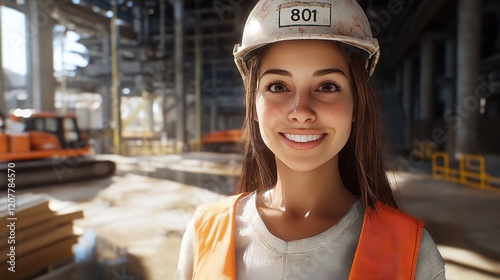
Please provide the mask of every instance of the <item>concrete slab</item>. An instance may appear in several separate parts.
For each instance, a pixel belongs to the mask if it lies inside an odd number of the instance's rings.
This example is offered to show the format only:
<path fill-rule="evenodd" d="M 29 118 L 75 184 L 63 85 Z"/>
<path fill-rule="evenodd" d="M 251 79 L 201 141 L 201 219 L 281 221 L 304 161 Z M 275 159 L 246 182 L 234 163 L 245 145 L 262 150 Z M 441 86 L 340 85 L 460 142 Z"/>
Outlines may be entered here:
<path fill-rule="evenodd" d="M 447 279 L 500 279 L 500 221 L 499 217 L 500 209 L 500 192 L 484 190 L 445 181 L 436 181 L 428 174 L 418 172 L 408 173 L 393 173 L 401 196 L 401 205 L 403 210 L 425 222 L 425 226 L 437 244 L 447 264 Z"/>

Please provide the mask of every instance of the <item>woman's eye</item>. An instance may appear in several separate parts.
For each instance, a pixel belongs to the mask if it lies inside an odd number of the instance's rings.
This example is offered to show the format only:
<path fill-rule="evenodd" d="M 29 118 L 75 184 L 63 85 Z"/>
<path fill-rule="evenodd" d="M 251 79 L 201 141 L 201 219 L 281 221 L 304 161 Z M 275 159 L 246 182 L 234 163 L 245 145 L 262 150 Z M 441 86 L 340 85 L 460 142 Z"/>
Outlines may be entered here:
<path fill-rule="evenodd" d="M 335 92 L 339 90 L 339 86 L 336 85 L 332 83 L 323 83 L 318 89 L 318 91 L 323 92 Z"/>
<path fill-rule="evenodd" d="M 283 92 L 287 91 L 287 89 L 285 85 L 284 84 L 276 83 L 277 84 L 273 84 L 268 87 L 268 90 L 275 93 Z"/>

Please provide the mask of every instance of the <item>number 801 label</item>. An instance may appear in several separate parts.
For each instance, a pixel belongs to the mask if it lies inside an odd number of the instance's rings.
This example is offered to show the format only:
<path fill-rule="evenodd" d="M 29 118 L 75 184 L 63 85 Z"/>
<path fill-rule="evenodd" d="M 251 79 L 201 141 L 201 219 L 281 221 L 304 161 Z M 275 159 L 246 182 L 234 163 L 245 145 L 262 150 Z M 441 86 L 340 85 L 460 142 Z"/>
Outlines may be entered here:
<path fill-rule="evenodd" d="M 289 3 L 280 5 L 279 18 L 279 27 L 298 26 L 331 26 L 331 4 L 327 3 L 312 3 L 297 2 L 293 3 Z"/>

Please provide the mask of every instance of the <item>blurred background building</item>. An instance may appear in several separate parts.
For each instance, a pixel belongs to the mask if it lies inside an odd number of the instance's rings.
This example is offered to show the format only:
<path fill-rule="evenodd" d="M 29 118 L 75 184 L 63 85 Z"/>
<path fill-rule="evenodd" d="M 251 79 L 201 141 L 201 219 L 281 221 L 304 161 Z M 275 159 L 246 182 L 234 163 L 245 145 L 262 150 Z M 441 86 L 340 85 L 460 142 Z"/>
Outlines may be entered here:
<path fill-rule="evenodd" d="M 183 150 L 192 149 L 202 135 L 214 131 L 241 128 L 243 113 L 243 90 L 241 79 L 232 63 L 232 47 L 240 40 L 245 18 L 255 1 L 214 1 L 3 1 L 2 18 L 3 97 L 0 108 L 6 114 L 18 108 L 47 112 L 74 113 L 83 129 L 116 129 L 123 136 L 165 137 L 181 144 Z M 373 80 L 381 97 L 393 146 L 398 152 L 409 153 L 416 148 L 420 149 L 424 140 L 435 143 L 434 149 L 452 154 L 471 153 L 498 155 L 498 136 L 488 133 L 498 124 L 499 108 L 498 101 L 499 9 L 497 1 L 387 1 L 359 1 L 368 14 L 374 35 L 380 40 L 382 53 L 380 65 Z M 113 152 L 113 142 L 104 142 L 98 148 L 104 152 Z M 119 119 L 114 120 L 114 110 L 118 111 Z"/>
<path fill-rule="evenodd" d="M 78 185 L 50 187 L 65 181 L 57 173 L 45 182 L 41 178 L 50 172 L 26 175 L 25 192 L 47 193 L 61 200 L 81 202 L 78 207 L 91 216 L 96 206 L 82 202 L 97 197 L 111 205 L 119 205 L 129 191 L 127 183 L 112 185 L 128 174 L 171 180 L 225 194 L 233 192 L 238 176 L 239 151 L 237 145 L 244 116 L 244 88 L 232 56 L 234 44 L 240 42 L 246 17 L 258 0 L 114 0 L 0 0 L 0 114 L 4 116 L 0 123 L 2 130 L 18 133 L 30 126 L 26 121 L 23 128 L 10 121 L 10 116 L 27 119 L 41 112 L 46 126 L 30 125 L 49 131 L 47 118 L 70 114 L 79 126 L 68 129 L 66 125 L 58 136 L 65 149 L 80 141 L 90 143 L 93 155 L 117 163 L 115 177 Z M 371 80 L 381 100 L 389 143 L 394 155 L 392 163 L 402 187 L 403 200 L 408 203 L 406 210 L 427 222 L 438 244 L 446 245 L 447 255 L 461 255 L 449 248 L 467 249 L 465 262 L 445 256 L 453 274 L 450 279 L 499 279 L 500 255 L 500 232 L 498 213 L 500 182 L 500 114 L 500 1 L 494 0 L 357 0 L 368 15 L 373 34 L 381 44 L 381 60 Z M 140 279 L 168 279 L 169 272 L 153 274 L 159 263 L 130 266 L 131 250 L 117 254 L 121 235 L 106 235 L 111 231 L 98 231 L 97 236 L 104 236 L 115 255 L 129 257 L 127 267 Z M 106 271 L 100 264 L 89 279 L 119 279 L 120 267 L 107 263 L 116 270 Z M 70 173 L 83 164 L 66 160 L 61 165 L 53 159 L 45 159 L 45 166 L 63 166 L 62 173 Z M 195 205 L 218 197 L 206 194 L 193 203 L 191 195 L 182 196 L 176 203 Z M 94 164 L 74 180 L 97 177 Z M 452 213 L 474 213 L 456 232 L 461 217 L 452 217 Z M 0 159 L 10 151 L 6 146 L 18 141 L 0 142 Z M 88 232 L 101 224 L 85 221 L 79 223 Z M 443 203 L 464 203 L 460 209 L 442 208 Z M 175 256 L 179 236 L 168 243 Z M 44 182 L 48 189 L 31 189 L 37 181 Z M 177 227 L 165 231 L 182 231 L 186 221 L 182 220 Z M 422 207 L 410 206 L 424 196 L 426 200 Z M 154 191 L 143 198 L 150 202 L 156 195 Z M 3 165 L 18 161 L 5 156 Z M 19 167 L 35 159 L 26 157 Z M 496 204 L 496 210 L 482 209 Z M 439 219 L 429 213 L 441 212 Z M 172 267 L 177 264 L 174 258 L 169 260 Z M 30 172 L 40 167 L 26 167 Z M 198 151 L 218 151 L 211 154 Z M 149 186 L 161 183 L 141 183 Z"/>

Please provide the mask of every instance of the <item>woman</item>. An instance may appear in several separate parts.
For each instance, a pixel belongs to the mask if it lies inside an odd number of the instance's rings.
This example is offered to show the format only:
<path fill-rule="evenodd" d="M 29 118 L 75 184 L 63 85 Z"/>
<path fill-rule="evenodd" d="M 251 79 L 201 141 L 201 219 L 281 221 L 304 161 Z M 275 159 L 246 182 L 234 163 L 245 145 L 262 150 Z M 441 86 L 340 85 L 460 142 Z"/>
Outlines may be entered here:
<path fill-rule="evenodd" d="M 378 42 L 372 36 L 366 16 L 355 0 L 336 0 L 309 2 L 263 0 L 258 3 L 251 13 L 245 27 L 242 44 L 235 47 L 235 61 L 245 82 L 246 91 L 245 148 L 239 194 L 218 203 L 200 207 L 184 235 L 179 262 L 177 279 L 444 279 L 444 263 L 434 243 L 421 222 L 398 210 L 398 204 L 387 179 L 381 153 L 379 110 L 374 92 L 368 82 L 379 56 Z"/>

